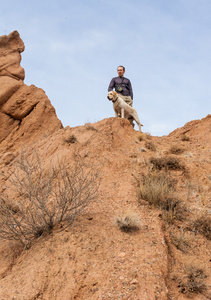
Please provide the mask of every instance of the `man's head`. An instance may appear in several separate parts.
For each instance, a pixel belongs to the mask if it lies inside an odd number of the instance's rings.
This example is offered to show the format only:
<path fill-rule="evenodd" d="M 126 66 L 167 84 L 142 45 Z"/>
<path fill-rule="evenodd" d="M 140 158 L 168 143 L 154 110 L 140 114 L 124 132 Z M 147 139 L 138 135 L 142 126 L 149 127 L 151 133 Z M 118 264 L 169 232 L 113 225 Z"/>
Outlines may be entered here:
<path fill-rule="evenodd" d="M 123 66 L 118 66 L 117 71 L 119 77 L 123 77 L 125 72 L 125 67 Z"/>

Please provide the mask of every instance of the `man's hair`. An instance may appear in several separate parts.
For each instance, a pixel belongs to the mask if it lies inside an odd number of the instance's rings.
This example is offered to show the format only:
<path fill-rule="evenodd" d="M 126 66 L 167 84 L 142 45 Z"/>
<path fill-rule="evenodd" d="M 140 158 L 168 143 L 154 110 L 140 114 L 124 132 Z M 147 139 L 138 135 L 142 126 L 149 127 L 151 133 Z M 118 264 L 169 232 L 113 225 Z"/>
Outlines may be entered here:
<path fill-rule="evenodd" d="M 117 71 L 119 67 L 122 67 L 123 69 L 123 71 L 125 71 L 125 67 L 121 65 L 117 67 Z"/>

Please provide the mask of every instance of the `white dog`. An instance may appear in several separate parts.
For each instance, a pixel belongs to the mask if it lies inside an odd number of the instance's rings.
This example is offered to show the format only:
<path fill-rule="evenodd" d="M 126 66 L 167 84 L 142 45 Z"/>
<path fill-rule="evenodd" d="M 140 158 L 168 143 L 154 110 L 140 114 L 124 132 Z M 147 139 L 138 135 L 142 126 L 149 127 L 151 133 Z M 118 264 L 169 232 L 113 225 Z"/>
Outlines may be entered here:
<path fill-rule="evenodd" d="M 135 109 L 127 104 L 116 91 L 110 91 L 108 94 L 107 98 L 111 101 L 113 102 L 113 106 L 115 113 L 115 117 L 118 117 L 119 115 L 123 118 L 129 119 L 129 120 L 132 126 L 132 122 L 134 119 L 139 127 L 139 131 L 141 132 L 141 126 L 143 126 L 140 122 L 138 115 Z"/>

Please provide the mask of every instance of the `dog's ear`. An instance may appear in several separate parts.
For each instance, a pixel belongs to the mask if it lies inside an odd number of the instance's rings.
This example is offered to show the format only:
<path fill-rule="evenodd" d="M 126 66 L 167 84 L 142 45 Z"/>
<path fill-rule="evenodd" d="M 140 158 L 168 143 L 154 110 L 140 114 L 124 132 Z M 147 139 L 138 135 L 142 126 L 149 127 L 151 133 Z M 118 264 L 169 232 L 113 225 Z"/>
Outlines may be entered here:
<path fill-rule="evenodd" d="M 114 97 L 117 97 L 117 93 L 118 92 L 114 91 L 113 92 Z"/>

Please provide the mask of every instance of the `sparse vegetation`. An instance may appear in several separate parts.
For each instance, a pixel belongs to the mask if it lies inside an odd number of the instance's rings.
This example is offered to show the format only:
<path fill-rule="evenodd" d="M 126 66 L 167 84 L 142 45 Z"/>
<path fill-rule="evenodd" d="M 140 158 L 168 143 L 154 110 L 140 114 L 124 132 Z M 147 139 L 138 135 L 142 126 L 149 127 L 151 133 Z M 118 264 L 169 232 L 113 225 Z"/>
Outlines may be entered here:
<path fill-rule="evenodd" d="M 148 132 L 146 132 L 145 135 L 147 139 L 152 139 L 152 137 L 150 133 Z"/>
<path fill-rule="evenodd" d="M 119 229 L 124 232 L 129 232 L 138 230 L 140 226 L 140 222 L 138 214 L 132 211 L 128 211 L 121 216 L 116 217 L 116 222 Z"/>
<path fill-rule="evenodd" d="M 0 196 L 0 203 L 1 207 L 0 214 L 0 239 L 11 240 L 15 240 L 20 242 L 26 247 L 30 246 L 31 241 L 45 234 L 50 233 L 57 224 L 63 222 L 62 230 L 71 225 L 75 219 L 90 202 L 96 198 L 99 184 L 99 173 L 97 167 L 89 166 L 84 159 L 78 155 L 75 159 L 74 163 L 70 164 L 64 162 L 58 161 L 56 165 L 51 165 L 46 170 L 43 166 L 38 155 L 35 154 L 31 159 L 22 154 L 20 159 L 15 162 L 16 171 L 10 177 L 11 187 L 15 189 L 17 197 L 15 204 L 16 210 L 11 204 L 11 200 L 9 195 Z"/>
<path fill-rule="evenodd" d="M 181 140 L 184 141 L 190 141 L 190 138 L 185 134 L 184 133 L 181 137 Z"/>
<path fill-rule="evenodd" d="M 183 148 L 181 148 L 175 145 L 172 145 L 169 151 L 170 151 L 170 153 L 177 155 L 181 154 L 186 150 Z"/>
<path fill-rule="evenodd" d="M 146 148 L 152 151 L 156 151 L 156 146 L 154 142 L 150 141 L 146 141 L 145 146 Z"/>
<path fill-rule="evenodd" d="M 94 126 L 89 123 L 86 123 L 85 126 L 86 129 L 89 130 L 96 131 L 97 132 L 98 131 Z"/>
<path fill-rule="evenodd" d="M 139 142 L 146 140 L 146 138 L 145 134 L 142 133 L 137 136 L 139 137 L 137 137 Z"/>
<path fill-rule="evenodd" d="M 139 196 L 143 199 L 149 202 L 149 204 L 153 205 L 156 207 L 162 207 L 169 197 L 174 197 L 174 184 L 166 174 L 162 173 L 153 172 L 146 175 L 143 175 L 142 182 L 140 188 L 140 192 Z"/>
<path fill-rule="evenodd" d="M 207 276 L 205 275 L 203 270 L 199 268 L 196 268 L 192 267 L 187 271 L 187 275 L 181 280 L 179 280 L 178 287 L 180 288 L 180 292 L 184 294 L 190 295 L 195 293 L 196 294 L 202 294 L 206 292 L 207 288 L 203 281 Z"/>
<path fill-rule="evenodd" d="M 76 139 L 75 135 L 72 135 L 68 137 L 65 139 L 65 142 L 69 144 L 73 144 L 77 142 L 77 137 Z"/>
<path fill-rule="evenodd" d="M 192 230 L 193 230 L 200 233 L 204 236 L 209 240 L 211 240 L 211 217 L 206 214 L 203 214 L 203 215 L 199 217 L 196 219 L 195 220 L 192 225 Z"/>
<path fill-rule="evenodd" d="M 171 157 L 163 157 L 159 158 L 153 157 L 150 158 L 150 162 L 155 170 L 160 170 L 165 169 L 166 171 L 169 170 L 185 170 L 185 165 L 178 159 L 180 158 L 173 157 L 169 156 Z"/>
<path fill-rule="evenodd" d="M 143 176 L 138 196 L 139 200 L 143 199 L 147 201 L 151 205 L 163 210 L 162 217 L 167 223 L 172 223 L 174 219 L 181 219 L 184 212 L 184 208 L 181 203 L 177 196 L 174 186 L 176 182 L 165 173 L 152 172 Z"/>
<path fill-rule="evenodd" d="M 171 233 L 171 243 L 178 249 L 184 252 L 187 252 L 190 247 L 190 241 L 189 239 L 185 234 L 183 230 L 180 230 L 179 234 L 175 233 Z"/>

